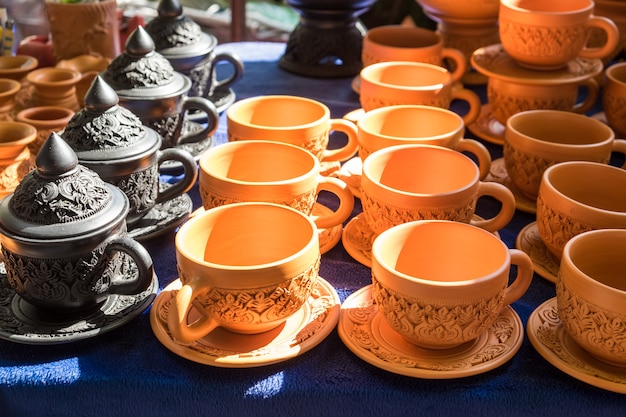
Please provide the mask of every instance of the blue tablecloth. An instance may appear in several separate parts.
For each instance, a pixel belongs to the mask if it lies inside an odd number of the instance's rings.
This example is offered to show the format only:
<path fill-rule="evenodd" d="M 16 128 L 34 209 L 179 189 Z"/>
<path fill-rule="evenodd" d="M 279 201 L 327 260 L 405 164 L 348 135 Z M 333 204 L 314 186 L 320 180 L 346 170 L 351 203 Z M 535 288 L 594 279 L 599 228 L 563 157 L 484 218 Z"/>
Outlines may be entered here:
<path fill-rule="evenodd" d="M 526 337 L 518 353 L 504 365 L 482 374 L 464 378 L 437 380 L 406 377 L 380 369 L 361 360 L 343 344 L 336 330 L 310 352 L 281 363 L 257 368 L 233 369 L 202 365 L 177 356 L 159 342 L 152 331 L 147 312 L 116 330 L 89 339 L 62 345 L 26 345 L 0 340 L 0 416 L 135 416 L 293 416 L 404 416 L 423 415 L 431 417 L 461 415 L 486 416 L 544 415 L 549 416 L 626 416 L 626 396 L 603 390 L 580 381 L 555 368 L 537 353 Z M 359 107 L 358 96 L 351 89 L 351 79 L 312 79 L 285 72 L 276 64 L 286 45 L 277 43 L 238 43 L 220 45 L 217 49 L 237 52 L 245 62 L 245 75 L 233 88 L 238 99 L 265 94 L 291 94 L 317 99 L 330 107 L 333 117 L 339 117 Z M 371 283 L 370 270 L 352 259 L 340 243 L 323 256 L 320 275 L 335 287 L 342 301 L 355 291 Z M 153 258 L 161 289 L 177 278 L 173 231 L 145 243 Z M 513 307 L 525 325 L 530 314 L 543 302 L 555 296 L 554 284 L 536 275 L 530 289 Z M 509 247 L 514 247 L 517 233 L 535 217 L 518 211 L 514 219 L 499 235 Z M 219 143 L 226 142 L 226 122 L 223 114 L 215 139 Z M 487 144 L 494 158 L 501 157 L 501 146 Z M 196 185 L 190 193 L 196 208 L 201 206 Z M 485 202 L 479 206 L 478 215 L 495 209 Z M 360 211 L 358 200 L 354 214 Z"/>

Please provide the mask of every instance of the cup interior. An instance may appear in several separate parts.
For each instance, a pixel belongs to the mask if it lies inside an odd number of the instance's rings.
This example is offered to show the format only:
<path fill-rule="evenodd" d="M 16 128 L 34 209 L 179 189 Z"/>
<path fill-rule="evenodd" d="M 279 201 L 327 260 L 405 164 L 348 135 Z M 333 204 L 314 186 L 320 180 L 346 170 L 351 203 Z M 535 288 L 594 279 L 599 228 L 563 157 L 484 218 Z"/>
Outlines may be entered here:
<path fill-rule="evenodd" d="M 462 223 L 449 221 L 419 221 L 402 225 L 384 232 L 377 239 L 374 245 L 385 246 L 384 250 L 376 251 L 377 261 L 389 269 L 414 278 L 443 283 L 475 280 L 498 273 L 508 264 L 508 251 L 499 240 L 488 232 L 473 226 Z"/>
<path fill-rule="evenodd" d="M 506 0 L 501 3 L 515 10 L 519 10 L 525 12 L 532 11 L 530 12 L 553 13 L 565 13 L 588 8 L 591 2 L 588 0 L 552 0 L 548 1 L 540 0 Z"/>
<path fill-rule="evenodd" d="M 414 194 L 442 194 L 451 193 L 466 189 L 477 182 L 479 174 L 476 164 L 466 156 L 453 150 L 433 146 L 415 145 L 386 148 L 369 155 L 364 162 L 363 172 L 369 180 L 383 187 L 399 193 Z"/>
<path fill-rule="evenodd" d="M 423 48 L 437 45 L 440 41 L 439 35 L 432 31 L 420 28 L 407 26 L 394 25 L 392 26 L 383 26 L 371 29 L 367 32 L 366 36 L 369 41 L 375 44 L 392 48 Z"/>
<path fill-rule="evenodd" d="M 456 114 L 446 110 L 427 106 L 390 106 L 376 109 L 366 113 L 358 122 L 359 129 L 367 133 L 379 136 L 412 139 L 426 138 L 433 139 L 448 137 L 464 128 L 463 120 Z"/>
<path fill-rule="evenodd" d="M 316 158 L 311 154 L 303 149 L 284 143 L 252 140 L 246 141 L 230 142 L 208 151 L 203 155 L 200 161 L 200 168 L 211 177 L 234 182 L 257 183 L 257 184 L 293 180 L 305 176 L 315 170 L 317 166 Z"/>
<path fill-rule="evenodd" d="M 624 249 L 626 246 L 626 231 L 620 230 L 600 230 L 586 236 L 578 235 L 576 240 L 569 246 L 569 256 L 573 265 L 583 274 L 600 283 L 609 287 L 625 292 L 624 295 L 626 298 L 626 277 L 623 273 L 626 269 L 626 258 L 624 255 Z"/>
<path fill-rule="evenodd" d="M 266 266 L 295 258 L 312 244 L 317 245 L 315 225 L 304 215 L 290 208 L 273 204 L 255 203 L 227 205 L 208 210 L 184 224 L 176 235 L 176 248 L 188 258 L 199 264 L 210 264 L 244 268 Z"/>
<path fill-rule="evenodd" d="M 4 144 L 24 143 L 32 141 L 35 137 L 37 132 L 35 128 L 29 124 L 18 122 L 2 122 L 0 125 L 0 144 Z"/>
<path fill-rule="evenodd" d="M 261 96 L 263 97 L 254 98 L 247 100 L 243 100 L 231 106 L 227 112 L 229 118 L 239 124 L 273 128 L 285 128 L 313 124 L 317 123 L 322 119 L 327 116 L 328 112 L 325 106 L 312 100 L 304 99 L 296 97 L 276 96 Z"/>
<path fill-rule="evenodd" d="M 569 200 L 598 209 L 626 214 L 626 194 L 615 190 L 626 190 L 626 171 L 612 166 L 596 163 L 573 162 L 557 164 L 548 169 L 544 175 L 544 179 L 561 195 Z"/>
<path fill-rule="evenodd" d="M 429 64 L 421 63 L 384 62 L 368 66 L 361 71 L 361 79 L 376 84 L 390 86 L 416 88 L 441 88 L 451 82 L 451 74 L 444 68 Z"/>
<path fill-rule="evenodd" d="M 619 64 L 615 64 L 608 67 L 605 72 L 606 76 L 612 81 L 621 84 L 626 84 L 626 64 L 624 65 Z"/>

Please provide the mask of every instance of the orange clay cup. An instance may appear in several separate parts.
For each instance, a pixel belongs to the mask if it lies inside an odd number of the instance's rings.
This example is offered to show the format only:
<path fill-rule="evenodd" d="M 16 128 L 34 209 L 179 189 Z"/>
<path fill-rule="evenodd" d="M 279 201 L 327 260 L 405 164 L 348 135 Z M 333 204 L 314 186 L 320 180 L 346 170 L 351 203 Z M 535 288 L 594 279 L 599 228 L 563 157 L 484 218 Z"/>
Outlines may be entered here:
<path fill-rule="evenodd" d="M 199 190 L 204 209 L 208 209 L 238 202 L 269 202 L 289 206 L 309 216 L 320 192 L 324 191 L 334 194 L 339 202 L 339 208 L 324 215 L 310 216 L 319 229 L 323 229 L 341 225 L 350 215 L 354 206 L 354 197 L 344 182 L 339 179 L 320 175 L 320 163 L 313 154 L 297 146 L 279 142 L 258 140 L 252 141 L 231 142 L 215 147 L 204 152 L 200 159 Z"/>
<path fill-rule="evenodd" d="M 435 65 L 425 63 L 392 61 L 373 64 L 362 69 L 360 75 L 360 103 L 365 112 L 382 107 L 396 105 L 426 105 L 448 109 L 453 100 L 459 100 L 466 101 L 469 105 L 469 111 L 461 117 L 466 125 L 470 124 L 476 120 L 480 113 L 482 104 L 477 94 L 465 88 L 453 88 L 454 83 L 450 72 L 445 68 Z"/>
<path fill-rule="evenodd" d="M 35 127 L 25 123 L 13 121 L 0 121 L 0 161 L 9 161 L 13 160 L 22 154 L 31 142 L 35 140 L 37 136 L 37 131 Z"/>
<path fill-rule="evenodd" d="M 559 162 L 576 160 L 598 162 L 608 164 L 611 156 L 611 151 L 626 154 L 626 140 L 616 139 L 612 130 L 603 122 L 586 116 L 565 111 L 549 110 L 533 110 L 516 114 L 509 118 L 506 126 L 503 153 L 506 170 L 513 184 L 528 198 L 536 200 L 542 176 L 548 167 Z M 626 168 L 626 163 L 621 167 Z"/>
<path fill-rule="evenodd" d="M 25 55 L 17 55 L 13 56 L 9 55 L 0 56 L 0 77 L 14 79 L 12 80 L 22 81 L 27 74 L 38 67 L 39 63 L 37 59 L 31 56 Z"/>
<path fill-rule="evenodd" d="M 495 235 L 471 225 L 457 222 L 432 220 L 410 222 L 391 228 L 375 238 L 372 249 L 372 270 L 373 296 L 380 313 L 391 327 L 410 343 L 428 349 L 441 349 L 452 348 L 475 339 L 485 332 L 495 321 L 502 309 L 520 298 L 527 290 L 532 280 L 533 268 L 531 260 L 524 252 L 509 248 Z M 516 265 L 516 276 L 509 286 L 510 265 Z"/>
<path fill-rule="evenodd" d="M 31 103 L 32 106 L 42 106 L 49 105 L 66 107 L 74 111 L 79 110 L 79 103 L 76 94 L 76 86 L 82 77 L 81 73 L 73 69 L 67 68 L 45 67 L 30 72 L 26 75 L 26 79 L 34 88 Z"/>
<path fill-rule="evenodd" d="M 553 255 L 561 259 L 565 244 L 573 237 L 583 232 L 599 229 L 626 229 L 626 195 L 622 192 L 626 187 L 626 171 L 609 165 L 583 161 L 570 161 L 556 164 L 548 168 L 543 175 L 539 191 L 536 214 L 538 231 L 542 241 Z"/>
<path fill-rule="evenodd" d="M 367 223 L 376 235 L 394 226 L 416 220 L 447 220 L 469 223 L 492 232 L 502 229 L 512 219 L 515 209 L 515 200 L 512 192 L 502 185 L 494 182 L 480 182 L 478 167 L 469 157 L 451 149 L 429 145 L 411 144 L 413 145 L 399 145 L 379 150 L 368 156 L 363 163 L 363 171 L 361 183 L 363 214 Z M 501 210 L 491 219 L 478 220 L 473 218 L 478 198 L 484 196 L 490 196 L 501 202 Z"/>
<path fill-rule="evenodd" d="M 613 366 L 626 367 L 626 344 L 622 342 L 626 333 L 626 282 L 623 277 L 626 266 L 626 258 L 623 251 L 626 246 L 626 230 L 614 229 L 601 229 L 582 233 L 569 240 L 564 249 L 556 287 L 557 305 L 559 317 L 566 331 L 574 341 L 594 357 Z"/>
<path fill-rule="evenodd" d="M 626 137 L 626 62 L 620 62 L 612 65 L 606 68 L 605 73 L 606 81 L 604 86 L 602 102 L 606 119 L 608 123 L 617 133 L 621 137 Z"/>
<path fill-rule="evenodd" d="M 358 155 L 363 160 L 374 151 L 391 146 L 406 144 L 424 144 L 440 146 L 456 150 L 460 152 L 469 152 L 475 156 L 480 170 L 480 179 L 485 178 L 489 172 L 491 164 L 491 155 L 485 146 L 476 140 L 464 138 L 465 124 L 460 116 L 449 110 L 430 106 L 412 105 L 399 105 L 375 109 L 366 113 L 357 121 L 359 149 Z"/>
<path fill-rule="evenodd" d="M 468 64 L 465 54 L 457 49 L 444 47 L 443 40 L 437 32 L 424 28 L 400 25 L 386 25 L 373 28 L 367 31 L 363 39 L 362 50 L 362 61 L 364 67 L 379 62 L 399 61 L 422 62 L 442 66 L 448 62 L 453 69 L 451 76 L 454 82 L 460 81 L 467 70 Z"/>
<path fill-rule="evenodd" d="M 614 22 L 607 18 L 593 15 L 594 4 L 593 0 L 501 0 L 499 12 L 499 33 L 502 44 L 507 53 L 521 65 L 540 70 L 549 70 L 564 67 L 569 61 L 578 57 L 594 59 L 600 59 L 612 54 L 619 42 L 619 31 Z M 607 34 L 604 45 L 593 48 L 585 47 L 592 27 Z"/>
<path fill-rule="evenodd" d="M 52 132 L 57 132 L 62 131 L 73 116 L 75 112 L 69 108 L 57 106 L 39 106 L 26 108 L 18 112 L 15 118 L 18 121 L 32 125 L 37 129 L 37 139 L 28 146 L 34 154 L 38 153 L 41 146 L 48 138 Z"/>
<path fill-rule="evenodd" d="M 177 265 L 182 286 L 169 308 L 168 327 L 175 340 L 186 343 L 200 339 L 219 326 L 237 333 L 252 334 L 267 331 L 280 325 L 290 316 L 299 310 L 309 296 L 317 280 L 320 261 L 320 253 L 316 226 L 307 216 L 289 207 L 268 203 L 236 203 L 207 210 L 183 224 L 177 233 L 175 241 Z"/>
<path fill-rule="evenodd" d="M 332 119 L 328 107 L 322 103 L 315 100 L 301 97 L 284 95 L 267 95 L 248 98 L 239 101 L 230 106 L 227 111 L 227 127 L 229 141 L 254 140 L 268 140 L 289 143 L 303 148 L 314 154 L 322 162 L 344 161 L 350 159 L 357 152 L 357 132 L 356 127 L 353 123 L 343 119 Z M 343 132 L 347 137 L 347 141 L 343 147 L 332 149 L 328 148 L 331 131 Z"/>

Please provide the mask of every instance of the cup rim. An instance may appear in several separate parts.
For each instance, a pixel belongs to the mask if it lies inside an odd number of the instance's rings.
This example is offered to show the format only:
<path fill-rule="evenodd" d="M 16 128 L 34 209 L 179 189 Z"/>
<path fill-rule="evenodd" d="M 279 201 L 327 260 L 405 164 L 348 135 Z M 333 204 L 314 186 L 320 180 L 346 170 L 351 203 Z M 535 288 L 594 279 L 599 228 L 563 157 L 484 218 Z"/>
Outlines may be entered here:
<path fill-rule="evenodd" d="M 617 84 L 622 85 L 626 85 L 626 62 L 618 62 L 607 67 L 605 71 L 605 76 L 610 80 Z M 620 70 L 623 75 L 623 79 L 618 79 L 615 73 Z"/>
<path fill-rule="evenodd" d="M 592 10 L 594 6 L 594 2 L 590 0 L 576 0 L 580 6 L 580 8 L 573 10 L 550 11 L 546 10 L 529 9 L 519 6 L 520 0 L 501 0 L 500 3 L 502 8 L 509 9 L 516 12 L 531 14 L 538 14 L 546 16 L 561 16 L 575 14 Z M 572 1 L 568 0 L 561 0 L 562 4 L 570 5 Z M 541 1 L 542 2 L 537 1 L 538 4 L 546 4 L 551 2 Z"/>
<path fill-rule="evenodd" d="M 365 43 L 369 43 L 374 47 L 379 48 L 403 50 L 424 50 L 442 45 L 443 47 L 443 41 L 440 36 L 434 31 L 418 26 L 409 26 L 398 24 L 389 24 L 385 25 L 374 27 L 367 31 L 363 39 Z M 375 37 L 381 34 L 392 34 L 403 34 L 408 33 L 429 36 L 432 43 L 415 46 L 408 46 L 392 45 L 387 43 L 383 43 Z"/>
<path fill-rule="evenodd" d="M 363 68 L 360 72 L 361 88 L 367 83 L 379 87 L 383 87 L 391 89 L 399 89 L 407 91 L 426 91 L 439 90 L 452 84 L 452 75 L 446 68 L 436 65 L 422 62 L 404 61 L 387 61 L 373 64 Z M 377 79 L 373 79 L 370 74 L 378 71 L 382 71 L 388 67 L 396 68 L 400 67 L 411 68 L 427 69 L 436 74 L 446 78 L 444 82 L 426 85 L 408 85 L 394 84 L 386 82 L 382 82 Z"/>

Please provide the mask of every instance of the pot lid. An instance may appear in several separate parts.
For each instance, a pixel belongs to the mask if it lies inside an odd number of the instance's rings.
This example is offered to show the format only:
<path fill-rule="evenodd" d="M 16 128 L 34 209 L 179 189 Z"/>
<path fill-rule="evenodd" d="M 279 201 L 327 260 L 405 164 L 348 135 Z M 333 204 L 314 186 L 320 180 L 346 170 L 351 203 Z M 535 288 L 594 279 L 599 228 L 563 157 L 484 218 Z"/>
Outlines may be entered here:
<path fill-rule="evenodd" d="M 80 161 L 107 161 L 125 159 L 142 154 L 151 149 L 161 147 L 161 139 L 157 132 L 150 128 L 143 125 L 140 119 L 129 110 L 119 105 L 119 98 L 116 92 L 98 74 L 92 83 L 85 97 L 85 106 L 72 117 L 65 128 L 60 134 L 73 150 Z"/>
<path fill-rule="evenodd" d="M 92 233 L 100 233 L 126 217 L 129 203 L 125 195 L 116 187 L 105 182 L 93 171 L 79 164 L 76 155 L 65 141 L 57 134 L 53 132 L 43 145 L 35 160 L 36 168 L 28 173 L 12 193 L 0 202 L 0 231 L 13 238 L 58 240 L 70 237 L 88 235 Z"/>
<path fill-rule="evenodd" d="M 138 26 L 127 39 L 125 51 L 116 57 L 101 74 L 102 78 L 115 90 L 119 97 L 141 99 L 154 99 L 171 97 L 183 94 L 190 88 L 191 82 L 186 76 L 174 70 L 170 62 L 163 55 L 156 51 L 154 41 L 142 26 Z"/>
<path fill-rule="evenodd" d="M 159 15 L 145 25 L 145 29 L 154 41 L 156 50 L 168 58 L 178 58 L 190 56 L 200 56 L 210 54 L 213 50 L 217 43 L 217 39 L 213 36 L 202 31 L 201 27 L 189 17 L 183 14 L 183 8 L 178 0 L 161 0 L 157 9 Z"/>

